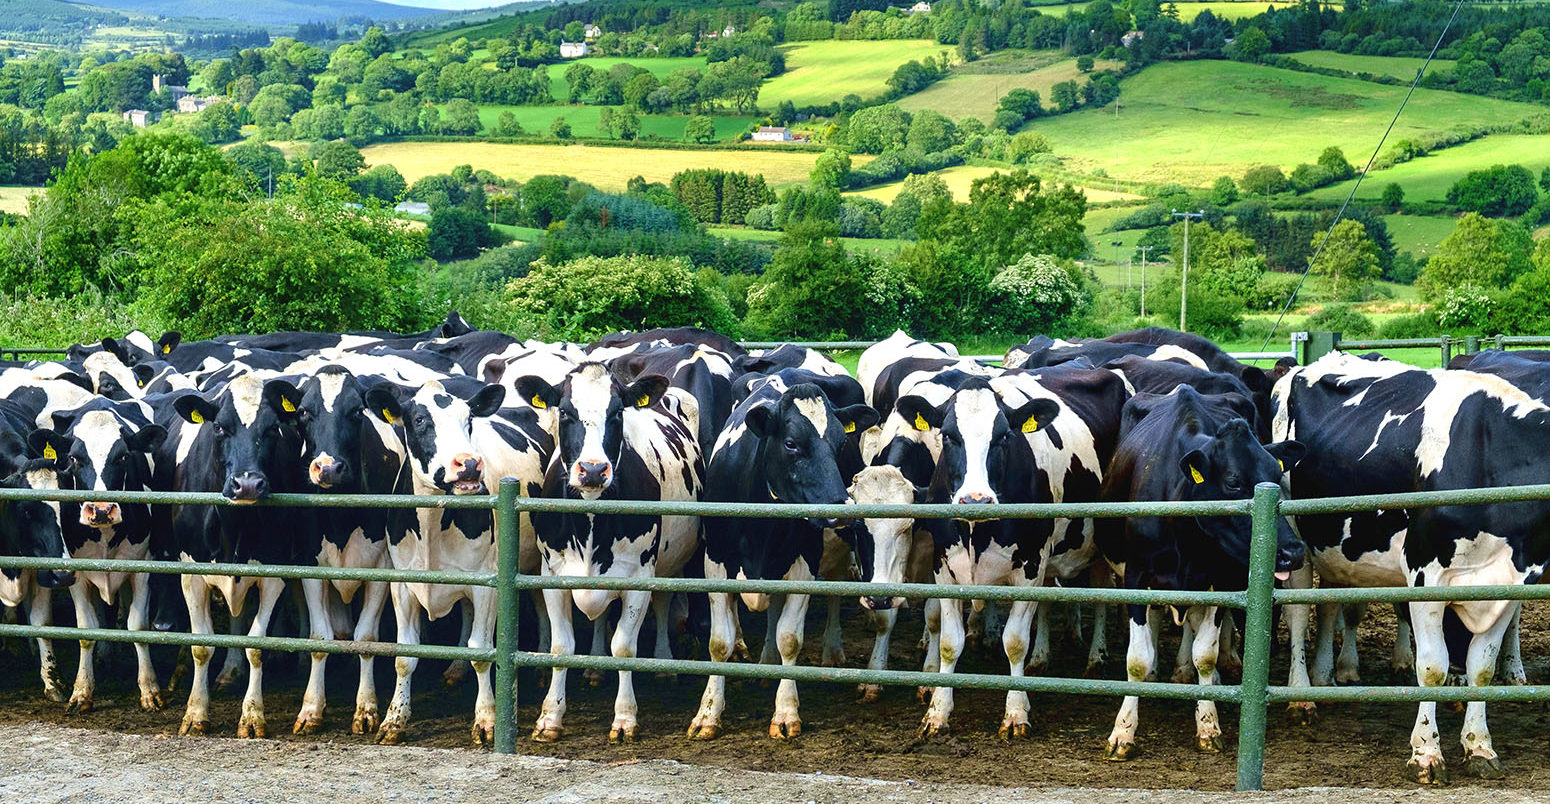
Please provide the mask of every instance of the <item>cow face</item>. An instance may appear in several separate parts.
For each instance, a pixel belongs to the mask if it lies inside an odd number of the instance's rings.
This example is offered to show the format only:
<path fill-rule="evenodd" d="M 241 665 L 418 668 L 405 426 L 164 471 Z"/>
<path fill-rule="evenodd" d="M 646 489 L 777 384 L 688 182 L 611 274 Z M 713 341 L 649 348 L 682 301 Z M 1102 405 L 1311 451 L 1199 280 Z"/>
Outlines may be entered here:
<path fill-rule="evenodd" d="M 905 581 L 915 521 L 908 518 L 867 518 L 851 525 L 842 534 L 855 550 L 864 580 L 880 583 L 901 583 Z M 909 482 L 897 467 L 884 465 L 867 467 L 857 474 L 850 488 L 851 496 L 857 504 L 907 504 L 923 499 L 925 490 Z M 865 596 L 859 601 L 865 609 L 884 610 L 903 605 L 904 597 Z"/>
<path fill-rule="evenodd" d="M 55 431 L 64 433 L 68 449 L 68 469 L 75 488 L 103 491 L 141 490 L 149 488 L 152 474 L 149 455 L 164 441 L 166 430 L 155 423 L 137 427 L 129 423 L 98 402 L 95 409 L 58 413 L 53 416 Z M 125 524 L 127 517 L 148 529 L 150 513 L 148 505 L 124 505 L 114 502 L 86 502 L 79 505 L 78 521 L 81 526 L 108 530 Z"/>
<path fill-rule="evenodd" d="M 505 397 L 504 386 L 486 386 L 466 402 L 452 394 L 438 381 L 432 380 L 415 390 L 389 384 L 375 386 L 366 393 L 366 404 L 373 415 L 394 426 L 402 428 L 410 465 L 420 486 L 460 495 L 480 494 L 485 490 L 482 474 L 483 461 L 471 443 L 471 418 L 491 416 L 498 410 Z"/>
<path fill-rule="evenodd" d="M 364 416 L 366 401 L 361 385 L 351 372 L 339 366 L 327 366 L 302 382 L 299 388 L 301 399 L 297 414 L 305 445 L 304 457 L 310 484 L 321 489 L 350 487 L 358 480 L 362 467 L 356 465 L 362 452 L 362 427 L 367 426 Z"/>
<path fill-rule="evenodd" d="M 1005 407 L 987 381 L 973 380 L 963 385 L 940 405 L 933 406 L 924 398 L 912 395 L 900 397 L 895 408 L 919 430 L 936 429 L 941 432 L 942 446 L 931 481 L 930 499 L 957 504 L 996 504 L 1009 490 L 1009 470 L 1022 452 L 1014 439 L 1049 426 L 1061 409 L 1051 399 L 1035 398 L 1014 409 Z"/>
<path fill-rule="evenodd" d="M 517 381 L 516 387 L 520 396 L 536 409 L 553 408 L 557 410 L 557 455 L 566 468 L 567 483 L 588 499 L 597 499 L 613 482 L 624 443 L 623 417 L 626 407 L 645 409 L 657 404 L 669 387 L 668 379 L 659 375 L 646 375 L 626 385 L 617 380 L 602 363 L 586 363 L 574 370 L 558 388 L 535 376 L 524 376 Z"/>
<path fill-rule="evenodd" d="M 83 368 L 87 377 L 91 379 L 96 393 L 112 401 L 124 401 L 140 395 L 142 384 L 132 369 L 127 365 L 113 352 L 103 351 L 88 356 L 83 362 Z"/>
<path fill-rule="evenodd" d="M 296 427 L 301 395 L 294 385 L 283 379 L 263 380 L 246 373 L 234 379 L 212 399 L 197 395 L 180 396 L 174 403 L 175 410 L 184 420 L 202 428 L 197 438 L 209 440 L 212 462 L 224 470 L 223 496 L 235 503 L 251 504 L 266 496 L 277 485 L 289 485 L 290 462 L 302 453 L 301 437 Z"/>
<path fill-rule="evenodd" d="M 804 383 L 787 389 L 774 406 L 759 406 L 748 410 L 745 421 L 748 431 L 761 442 L 760 456 L 765 479 L 771 498 L 781 502 L 811 504 L 839 504 L 849 500 L 846 484 L 837 464 L 848 434 L 865 430 L 876 424 L 879 418 L 875 410 L 863 404 L 835 409 L 817 386 Z M 835 518 L 808 518 L 815 527 L 831 528 L 839 524 Z"/>
<path fill-rule="evenodd" d="M 1254 436 L 1246 420 L 1234 418 L 1221 427 L 1215 436 L 1196 443 L 1178 462 L 1184 490 L 1183 499 L 1210 500 L 1250 499 L 1257 484 L 1263 482 L 1277 483 L 1305 454 L 1305 447 L 1297 441 L 1285 441 L 1262 446 Z M 1251 540 L 1251 521 L 1247 516 L 1230 517 L 1196 517 L 1196 523 L 1237 564 L 1248 566 Z M 1304 562 L 1306 547 L 1293 533 L 1283 517 L 1277 517 L 1276 577 L 1283 580 Z"/>
<path fill-rule="evenodd" d="M 58 489 L 68 486 L 67 479 L 61 476 L 68 462 L 66 441 L 52 430 L 34 430 L 25 441 L 10 430 L 0 434 L 0 488 Z M 60 522 L 60 503 L 53 501 L 24 501 L 0 500 L 0 553 L 31 557 L 68 557 Z M 73 572 L 60 570 L 38 570 L 36 574 L 39 585 L 49 588 L 69 586 L 76 580 Z M 10 577 L 15 577 L 14 571 L 6 571 Z"/>

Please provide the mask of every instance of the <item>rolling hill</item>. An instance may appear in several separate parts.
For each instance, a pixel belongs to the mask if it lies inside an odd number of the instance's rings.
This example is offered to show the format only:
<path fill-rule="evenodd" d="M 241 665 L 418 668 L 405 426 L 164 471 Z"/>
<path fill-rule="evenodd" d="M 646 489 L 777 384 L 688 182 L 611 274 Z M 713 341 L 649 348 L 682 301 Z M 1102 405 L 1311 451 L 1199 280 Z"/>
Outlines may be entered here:
<path fill-rule="evenodd" d="M 155 17 L 182 18 L 188 17 L 218 19 L 260 25 L 287 25 L 315 21 L 328 21 L 343 17 L 365 17 L 382 20 L 425 16 L 445 12 L 435 9 L 391 4 L 374 0 L 329 0 L 325 4 L 303 0 L 244 0 L 238 3 L 227 0 L 93 0 L 93 5 L 130 13 Z"/>

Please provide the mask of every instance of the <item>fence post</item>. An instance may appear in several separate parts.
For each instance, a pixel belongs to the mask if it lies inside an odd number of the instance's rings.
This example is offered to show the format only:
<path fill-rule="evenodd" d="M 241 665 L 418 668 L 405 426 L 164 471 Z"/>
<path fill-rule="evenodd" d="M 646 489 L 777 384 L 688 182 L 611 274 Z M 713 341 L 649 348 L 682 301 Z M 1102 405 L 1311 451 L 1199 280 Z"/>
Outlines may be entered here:
<path fill-rule="evenodd" d="M 1300 365 L 1308 365 L 1331 351 L 1339 348 L 1341 333 L 1322 331 L 1311 331 L 1304 334 L 1307 336 L 1301 342 L 1301 352 L 1298 356 Z"/>
<path fill-rule="evenodd" d="M 498 614 L 496 624 L 496 677 L 495 684 L 496 706 L 494 733 L 494 752 L 502 754 L 514 754 L 516 749 L 516 706 L 517 684 L 514 656 L 518 649 L 518 636 L 520 597 L 515 585 L 520 551 L 520 514 L 517 509 L 519 482 L 513 478 L 503 478 L 498 487 L 495 516 L 497 548 L 497 578 Z"/>
<path fill-rule="evenodd" d="M 1480 351 L 1481 341 L 1480 336 L 1466 336 L 1464 340 L 1464 349 L 1466 354 L 1475 354 Z"/>
<path fill-rule="evenodd" d="M 1502 334 L 1498 334 L 1493 337 L 1494 344 L 1493 348 L 1499 351 L 1505 351 L 1506 347 L 1504 338 L 1506 337 Z"/>
<path fill-rule="evenodd" d="M 1440 339 L 1441 368 L 1447 368 L 1452 356 L 1452 341 L 1451 336 L 1444 335 Z"/>
<path fill-rule="evenodd" d="M 1237 791 L 1256 791 L 1262 789 L 1267 713 L 1267 689 L 1269 681 L 1269 657 L 1274 627 L 1272 612 L 1277 529 L 1276 521 L 1280 492 L 1279 486 L 1269 482 L 1258 484 L 1255 489 L 1252 511 L 1252 535 L 1243 641 L 1243 664 L 1239 731 Z"/>

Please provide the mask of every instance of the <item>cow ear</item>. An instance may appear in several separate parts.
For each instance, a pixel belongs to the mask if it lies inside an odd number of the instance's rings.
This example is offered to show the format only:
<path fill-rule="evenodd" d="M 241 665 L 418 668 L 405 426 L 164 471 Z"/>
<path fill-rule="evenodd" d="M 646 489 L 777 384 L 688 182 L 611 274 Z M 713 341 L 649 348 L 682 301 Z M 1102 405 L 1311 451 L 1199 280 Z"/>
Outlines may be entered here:
<path fill-rule="evenodd" d="M 52 429 L 56 432 L 63 433 L 67 433 L 74 424 L 80 415 L 80 411 L 56 411 L 52 413 L 51 418 L 53 424 Z"/>
<path fill-rule="evenodd" d="M 1251 366 L 1245 366 L 1240 375 L 1240 379 L 1251 392 L 1258 393 L 1265 393 L 1270 391 L 1273 383 L 1270 377 L 1264 370 Z"/>
<path fill-rule="evenodd" d="M 922 397 L 915 395 L 907 395 L 899 398 L 895 404 L 895 410 L 918 431 L 925 431 L 941 427 L 945 417 L 943 411 Z"/>
<path fill-rule="evenodd" d="M 1015 430 L 1024 433 L 1032 433 L 1048 427 L 1060 413 L 1060 407 L 1054 400 L 1043 398 L 1034 398 L 1007 413 L 1008 424 Z"/>
<path fill-rule="evenodd" d="M 508 365 L 506 359 L 488 359 L 481 365 L 480 378 L 488 384 L 498 384 L 503 379 L 505 371 Z"/>
<path fill-rule="evenodd" d="M 1210 471 L 1209 461 L 1204 452 L 1195 448 L 1180 459 L 1180 469 L 1189 479 L 1192 486 L 1203 484 Z"/>
<path fill-rule="evenodd" d="M 150 424 L 135 432 L 128 432 L 127 427 L 120 433 L 127 448 L 136 452 L 149 453 L 161 446 L 168 432 L 160 425 Z"/>
<path fill-rule="evenodd" d="M 99 374 L 96 391 L 98 395 L 112 401 L 126 401 L 132 398 L 128 391 L 122 387 L 115 377 L 104 372 Z"/>
<path fill-rule="evenodd" d="M 629 384 L 624 391 L 623 398 L 626 404 L 638 408 L 648 408 L 656 404 L 666 392 L 669 386 L 667 378 L 659 374 L 644 376 Z"/>
<path fill-rule="evenodd" d="M 881 420 L 878 412 L 870 406 L 863 404 L 857 404 L 834 410 L 836 415 L 843 425 L 846 433 L 864 432 L 877 424 Z"/>
<path fill-rule="evenodd" d="M 744 418 L 748 430 L 761 439 L 770 435 L 774 426 L 774 419 L 776 415 L 776 410 L 774 406 L 766 405 L 758 405 L 749 410 Z"/>
<path fill-rule="evenodd" d="M 97 393 L 91 380 L 87 377 L 79 373 L 72 371 L 65 371 L 55 376 L 54 379 L 64 381 L 80 387 L 85 390 L 92 393 Z"/>
<path fill-rule="evenodd" d="M 0 476 L 10 475 L 18 469 L 25 463 L 28 446 L 25 440 L 15 432 L 7 429 L 0 432 Z"/>
<path fill-rule="evenodd" d="M 189 394 L 178 397 L 174 402 L 174 411 L 187 422 L 194 424 L 202 424 L 209 420 L 213 420 L 219 414 L 219 409 L 214 405 L 197 394 Z"/>
<path fill-rule="evenodd" d="M 71 439 L 50 429 L 40 428 L 31 431 L 27 437 L 29 452 L 32 457 L 53 461 L 55 470 L 62 471 L 68 467 L 70 460 L 69 455 Z"/>
<path fill-rule="evenodd" d="M 390 425 L 401 425 L 403 420 L 402 406 L 399 398 L 391 386 L 383 383 L 369 388 L 365 395 L 366 407 L 377 418 Z"/>
<path fill-rule="evenodd" d="M 1292 470 L 1306 455 L 1306 447 L 1300 442 L 1292 440 L 1270 444 L 1265 447 L 1266 451 L 1277 460 L 1283 473 Z"/>
<path fill-rule="evenodd" d="M 168 355 L 180 345 L 181 341 L 181 336 L 179 332 L 175 331 L 166 331 L 157 342 L 157 352 L 159 356 L 164 357 Z"/>
<path fill-rule="evenodd" d="M 558 406 L 562 397 L 560 389 L 540 377 L 532 375 L 525 375 L 516 381 L 515 388 L 519 398 L 526 404 L 536 409 L 545 409 L 551 407 Z"/>
<path fill-rule="evenodd" d="M 127 365 L 128 363 L 128 355 L 123 345 L 115 339 L 110 337 L 102 339 L 101 344 L 103 350 L 114 355 L 119 361 Z"/>
<path fill-rule="evenodd" d="M 505 387 L 500 385 L 487 385 L 471 398 L 468 403 L 471 415 L 475 417 L 488 417 L 494 415 L 504 402 L 506 391 Z"/>
<path fill-rule="evenodd" d="M 136 379 L 137 386 L 143 388 L 154 379 L 157 373 L 153 367 L 144 363 L 135 365 L 131 370 Z"/>
<path fill-rule="evenodd" d="M 263 389 L 263 397 L 267 404 L 283 419 L 287 421 L 295 421 L 299 416 L 300 405 L 302 400 L 302 394 L 290 381 L 282 379 L 272 379 L 265 382 Z"/>

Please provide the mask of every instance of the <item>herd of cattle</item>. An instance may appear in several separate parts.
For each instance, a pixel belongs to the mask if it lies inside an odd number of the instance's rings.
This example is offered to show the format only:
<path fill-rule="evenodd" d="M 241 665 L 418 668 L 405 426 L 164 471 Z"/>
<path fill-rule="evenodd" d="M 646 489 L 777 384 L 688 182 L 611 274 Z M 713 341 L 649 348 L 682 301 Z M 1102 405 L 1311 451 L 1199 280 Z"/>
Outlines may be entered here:
<path fill-rule="evenodd" d="M 72 349 L 63 361 L 4 365 L 0 373 L 0 468 L 6 487 L 220 492 L 233 503 L 254 503 L 272 492 L 484 494 L 498 478 L 518 478 L 525 496 L 800 503 L 1000 503 L 1244 499 L 1263 481 L 1304 497 L 1550 483 L 1543 454 L 1550 411 L 1550 354 L 1484 352 L 1435 371 L 1335 352 L 1307 366 L 1248 367 L 1200 337 L 1153 328 L 1080 343 L 1036 337 L 992 366 L 899 333 L 863 353 L 855 377 L 824 354 L 791 345 L 753 354 L 716 333 L 686 328 L 610 336 L 590 345 L 540 343 L 473 329 L 455 314 L 430 332 L 226 336 L 196 343 L 138 333 Z M 1084 584 L 1192 590 L 1245 588 L 1250 539 L 1248 517 L 1015 520 L 788 519 L 522 514 L 520 569 L 550 575 L 812 579 L 1005 585 Z M 490 571 L 495 566 L 494 513 L 483 510 L 309 508 L 0 501 L 0 555 Z M 1275 577 L 1290 585 L 1413 586 L 1536 583 L 1550 554 L 1550 502 L 1531 502 L 1308 516 L 1278 523 Z M 6 570 L 0 576 L 0 601 L 47 625 L 53 589 L 69 586 L 78 626 L 97 627 L 100 603 L 124 602 L 129 627 L 213 632 L 212 593 L 255 635 L 264 635 L 287 583 L 277 578 Z M 459 613 L 468 646 L 492 644 L 496 591 L 482 586 L 300 581 L 311 637 L 374 640 L 390 600 L 399 643 L 419 643 L 423 622 Z M 1470 684 L 1525 680 L 1516 631 L 1519 602 L 1411 603 L 1393 659 L 1429 687 L 1445 683 L 1453 660 Z M 541 643 L 557 654 L 576 650 L 571 606 L 595 621 L 593 651 L 632 657 L 648 607 L 656 620 L 655 656 L 668 658 L 678 596 L 640 592 L 544 590 Z M 1156 678 L 1160 631 L 1170 617 L 1184 632 L 1173 678 L 1216 684 L 1220 666 L 1235 661 L 1232 615 L 1216 608 L 1130 608 L 1126 676 L 1136 681 Z M 1287 605 L 1294 686 L 1355 680 L 1358 607 L 1320 606 L 1312 666 L 1305 655 L 1312 611 Z M 391 744 L 405 738 L 416 659 L 397 658 L 393 699 L 379 718 L 371 657 L 362 657 L 352 730 Z M 925 602 L 926 670 L 952 673 L 971 629 L 994 610 L 943 598 Z M 1020 602 L 1004 614 L 1001 636 L 1011 676 L 1050 666 L 1048 606 Z M 744 607 L 769 613 L 763 660 L 797 663 L 809 597 L 743 593 Z M 733 594 L 708 594 L 708 649 L 718 663 L 745 651 Z M 1411 775 L 1428 783 L 1445 778 L 1434 704 L 1421 704 L 1412 738 Z M 1468 771 L 1500 775 L 1481 703 L 1469 703 L 1462 735 Z M 182 734 L 207 731 L 211 648 L 197 648 Z M 265 735 L 261 651 L 250 650 L 238 735 Z M 902 598 L 868 596 L 859 601 L 878 633 L 869 665 L 882 668 Z M 566 670 L 554 670 L 532 739 L 557 740 L 564 733 Z M 727 703 L 724 677 L 711 677 L 687 733 L 715 738 Z M 324 722 L 324 654 L 315 654 L 295 732 L 315 732 Z M 770 736 L 788 739 L 802 730 L 796 683 L 779 682 Z M 609 740 L 633 740 L 639 722 L 628 672 L 621 674 Z M 1112 760 L 1134 753 L 1139 700 L 1124 699 L 1106 748 Z M 490 740 L 496 712 L 488 664 L 478 664 L 473 740 Z M 924 735 L 948 730 L 954 689 L 925 690 Z M 1213 702 L 1198 703 L 1195 727 L 1200 750 L 1219 750 L 1222 732 Z M 84 641 L 70 711 L 93 707 L 92 644 Z M 1000 735 L 1029 735 L 1029 697 L 1008 692 Z M 136 645 L 141 706 L 164 705 L 147 646 Z M 40 639 L 41 679 L 50 698 L 66 701 L 51 645 Z M 1087 673 L 1099 673 L 1106 659 L 1104 606 L 1095 610 Z M 839 656 L 838 600 L 830 600 L 823 659 Z M 218 682 L 237 678 L 239 654 L 231 650 Z"/>

